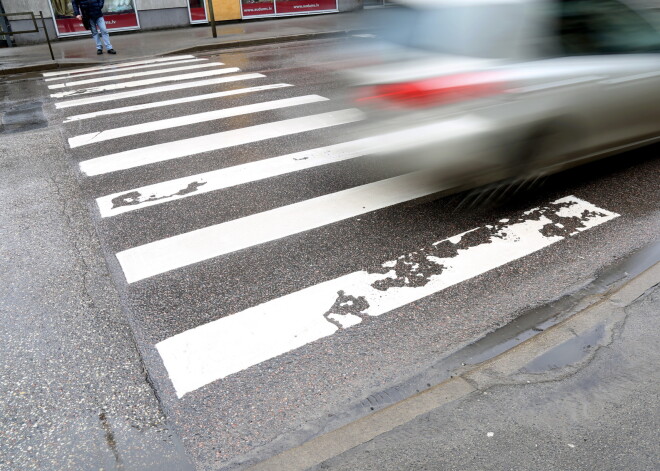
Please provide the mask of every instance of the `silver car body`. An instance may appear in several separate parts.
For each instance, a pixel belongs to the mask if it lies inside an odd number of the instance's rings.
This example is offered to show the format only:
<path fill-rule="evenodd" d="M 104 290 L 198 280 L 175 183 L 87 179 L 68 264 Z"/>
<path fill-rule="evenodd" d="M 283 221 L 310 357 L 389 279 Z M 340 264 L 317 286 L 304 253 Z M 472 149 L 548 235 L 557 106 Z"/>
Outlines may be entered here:
<path fill-rule="evenodd" d="M 439 167 L 451 177 L 482 172 L 497 178 L 520 174 L 549 173 L 580 163 L 660 139 L 660 34 L 641 14 L 614 0 L 596 0 L 606 8 L 601 26 L 611 32 L 611 37 L 601 35 L 604 46 L 593 55 L 578 33 L 571 33 L 571 22 L 576 16 L 561 20 L 561 35 L 557 10 L 563 5 L 557 0 L 405 0 L 403 9 L 393 8 L 387 14 L 396 19 L 411 15 L 412 21 L 378 24 L 392 40 L 375 39 L 358 54 L 371 64 L 345 71 L 352 85 L 363 94 L 356 103 L 369 115 L 362 133 L 382 136 L 377 150 L 415 168 L 426 166 Z M 385 85 L 415 83 L 444 77 L 492 82 L 493 91 L 422 106 L 389 102 L 386 92 L 383 99 L 369 97 L 369 92 Z M 564 7 L 589 7 L 589 0 L 564 1 Z M 637 43 L 625 44 L 632 33 Z M 567 54 L 566 49 L 571 47 L 580 54 Z"/>

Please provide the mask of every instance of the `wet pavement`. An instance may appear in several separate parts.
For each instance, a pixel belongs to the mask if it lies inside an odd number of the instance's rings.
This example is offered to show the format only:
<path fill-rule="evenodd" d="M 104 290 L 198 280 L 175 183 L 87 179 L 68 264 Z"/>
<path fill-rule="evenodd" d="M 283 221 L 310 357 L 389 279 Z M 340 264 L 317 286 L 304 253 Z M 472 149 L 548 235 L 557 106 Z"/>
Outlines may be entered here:
<path fill-rule="evenodd" d="M 114 469 L 177 470 L 192 469 L 179 439 L 168 424 L 153 390 L 145 380 L 145 372 L 130 329 L 118 303 L 118 295 L 109 278 L 91 222 L 62 143 L 60 130 L 32 112 L 21 115 L 12 110 L 42 109 L 31 104 L 41 93 L 35 82 L 0 83 L 2 128 L 0 132 L 0 198 L 4 202 L 0 215 L 0 337 L 0 470 Z"/>
<path fill-rule="evenodd" d="M 154 423 L 168 431 L 165 456 L 177 456 L 178 438 L 198 469 L 240 469 L 406 396 L 398 387 L 454 352 L 531 311 L 584 288 L 616 262 L 655 241 L 660 227 L 657 146 L 566 172 L 543 182 L 543 186 L 495 206 L 456 210 L 465 195 L 413 199 L 214 256 L 130 282 L 117 254 L 160 241 L 379 182 L 391 175 L 372 157 L 347 159 L 252 180 L 225 172 L 236 184 L 217 183 L 209 173 L 288 155 L 294 163 L 307 162 L 315 148 L 340 144 L 352 138 L 351 122 L 250 141 L 270 123 L 289 120 L 304 129 L 322 114 L 324 126 L 346 108 L 343 84 L 322 65 L 335 47 L 350 47 L 354 40 L 313 41 L 198 55 L 191 58 L 238 69 L 225 77 L 244 77 L 187 87 L 193 79 L 172 79 L 183 72 L 162 71 L 173 64 L 155 66 L 159 73 L 116 81 L 156 80 L 161 82 L 115 89 L 93 89 L 114 84 L 113 80 L 62 88 L 81 91 L 59 98 L 49 96 L 62 90 L 46 88 L 62 81 L 16 76 L 0 86 L 4 114 L 40 101 L 48 128 L 2 134 L 3 151 L 15 158 L 2 163 L 14 178 L 8 192 L 26 203 L 21 214 L 11 216 L 12 244 L 3 252 L 12 264 L 22 260 L 20 240 L 37 253 L 46 243 L 25 237 L 54 234 L 44 215 L 61 218 L 63 213 L 49 206 L 58 187 L 41 187 L 53 178 L 66 177 L 65 211 L 75 210 L 77 226 L 53 238 L 76 241 L 84 235 L 89 258 L 73 267 L 93 267 L 96 276 L 82 279 L 87 289 L 101 289 L 90 296 L 91 307 L 86 326 L 103 339 L 80 340 L 96 363 L 72 388 L 97 388 L 119 400 L 119 412 L 108 414 L 108 408 L 90 408 L 100 443 L 108 443 L 106 422 L 131 424 L 125 409 L 138 402 L 137 424 Z M 157 344 L 266 303 L 352 275 L 383 276 L 384 264 L 405 273 L 416 252 L 444 240 L 444 256 L 456 258 L 455 235 L 478 228 L 464 242 L 466 250 L 498 241 L 496 236 L 518 224 L 537 224 L 542 213 L 552 223 L 539 226 L 544 238 L 559 237 L 555 243 L 377 316 L 363 315 L 369 308 L 350 291 L 333 290 L 329 302 L 319 301 L 322 325 L 332 334 L 241 369 L 178 395 Z M 308 102 L 237 115 L 235 108 L 308 96 Z M 562 216 L 577 200 L 556 202 L 571 196 L 599 208 L 574 217 Z M 13 454 L 28 434 L 19 421 L 28 409 L 12 418 Z M 190 124 L 130 134 L 146 123 L 178 119 Z M 7 310 L 17 319 L 32 309 L 14 293 Z M 428 285 L 445 268 L 423 265 L 424 282 L 411 287 L 414 291 Z M 45 249 L 34 271 L 51 257 L 66 267 L 71 259 Z M 190 116 L 231 109 L 233 115 L 205 121 Z M 110 77 L 127 72 L 108 68 L 81 80 Z M 9 362 L 2 366 L 14 376 L 45 366 L 23 365 L 17 373 Z M 48 283 L 63 287 L 54 305 L 66 293 L 77 291 L 44 274 Z M 241 238 L 261 237 L 268 227 L 256 225 Z M 383 280 L 374 288 L 381 293 L 403 288 Z M 236 358 L 209 356 L 204 365 L 224 364 Z M 32 322 L 27 320 L 8 335 L 21 338 Z M 26 290 L 33 272 L 26 272 L 15 293 Z M 20 400 L 18 380 L 3 386 Z M 70 413 L 79 406 L 69 398 L 58 401 Z M 53 318 L 75 332 L 81 328 L 75 321 Z M 25 179 L 20 170 L 40 169 L 34 181 Z M 114 139 L 104 131 L 127 128 L 128 134 Z M 33 155 L 38 162 L 58 164 L 44 169 L 23 158 Z M 116 361 L 125 366 L 129 380 L 113 371 Z M 98 310 L 97 296 L 107 296 L 110 307 Z M 173 88 L 143 95 L 143 91 L 160 86 Z M 230 148 L 224 143 L 238 138 L 248 140 Z M 18 339 L 7 349 L 25 352 Z M 52 352 L 67 352 L 70 347 L 56 344 Z M 37 311 L 36 319 L 49 318 L 50 312 Z M 114 167 L 129 155 L 127 168 Z M 193 80 L 223 79 L 223 74 Z M 397 284 L 413 285 L 402 275 Z M 58 372 L 62 381 L 71 382 L 69 375 Z M 118 456 L 132 456 L 120 446 Z M 77 371 L 65 362 L 67 374 Z M 60 105 L 85 99 L 68 108 Z M 59 388 L 57 376 L 49 382 Z M 140 396 L 126 398 L 122 391 Z"/>
<path fill-rule="evenodd" d="M 660 374 L 660 353 L 658 346 L 660 291 L 657 284 L 627 303 L 609 308 L 621 311 L 613 324 L 593 319 L 593 326 L 543 353 L 516 372 L 506 375 L 491 373 L 485 383 L 473 382 L 476 390 L 462 398 L 445 404 L 311 469 L 316 470 L 479 470 L 490 469 L 543 470 L 590 469 L 609 470 L 632 469 L 654 470 L 660 460 L 660 446 L 657 441 Z M 515 359 L 516 351 L 508 354 Z"/>
<path fill-rule="evenodd" d="M 364 15 L 374 15 L 368 11 L 281 18 L 233 23 L 217 24 L 217 38 L 213 38 L 210 25 L 204 25 L 165 30 L 110 34 L 114 49 L 118 51 L 117 56 L 97 55 L 95 45 L 91 37 L 73 39 L 53 40 L 52 46 L 56 64 L 62 67 L 74 67 L 82 64 L 111 63 L 158 55 L 172 54 L 193 49 L 216 49 L 229 48 L 270 39 L 285 40 L 309 39 L 315 36 L 363 30 Z M 8 48 L 0 48 L 0 75 L 21 72 L 28 67 L 45 70 L 53 65 L 46 43 Z"/>

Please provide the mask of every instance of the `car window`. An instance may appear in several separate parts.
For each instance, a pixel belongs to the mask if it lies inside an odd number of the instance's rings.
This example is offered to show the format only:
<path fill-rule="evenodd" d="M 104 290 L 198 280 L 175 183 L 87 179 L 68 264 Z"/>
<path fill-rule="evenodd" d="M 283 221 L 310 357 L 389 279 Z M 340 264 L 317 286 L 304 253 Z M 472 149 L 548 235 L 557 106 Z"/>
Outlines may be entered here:
<path fill-rule="evenodd" d="M 558 34 L 564 55 L 628 54 L 633 53 L 660 52 L 660 33 L 648 22 L 637 13 L 619 1 L 613 0 L 560 0 L 555 6 L 555 11 L 557 16 Z"/>
<path fill-rule="evenodd" d="M 457 4 L 433 4 L 410 7 L 396 6 L 384 15 L 384 20 L 381 24 L 381 37 L 385 40 L 405 47 L 429 52 L 485 58 L 509 58 L 518 46 L 523 24 L 524 2 L 486 2 L 476 5 L 469 2 L 465 5 Z"/>

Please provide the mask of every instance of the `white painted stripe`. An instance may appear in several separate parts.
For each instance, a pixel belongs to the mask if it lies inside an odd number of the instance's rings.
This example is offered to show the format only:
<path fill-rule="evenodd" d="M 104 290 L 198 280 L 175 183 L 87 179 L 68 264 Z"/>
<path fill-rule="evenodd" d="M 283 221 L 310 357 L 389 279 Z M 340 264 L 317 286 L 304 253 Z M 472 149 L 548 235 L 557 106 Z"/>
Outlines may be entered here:
<path fill-rule="evenodd" d="M 424 136 L 432 136 L 437 141 L 437 136 L 444 136 L 443 147 L 448 149 L 453 140 L 460 140 L 472 136 L 476 136 L 490 128 L 490 122 L 468 115 L 435 123 L 334 145 L 258 161 L 155 184 L 102 197 L 96 200 L 103 218 L 170 201 L 213 191 L 297 171 L 376 153 L 380 155 L 412 148 L 416 145 L 425 145 Z M 462 164 L 466 163 L 466 158 L 461 156 Z M 451 167 L 453 159 L 446 159 Z"/>
<path fill-rule="evenodd" d="M 428 172 L 403 175 L 307 200 L 164 239 L 126 250 L 116 254 L 128 282 L 131 283 L 209 259 L 313 229 L 363 214 L 442 191 L 449 187 L 435 177 L 429 177 Z"/>
<path fill-rule="evenodd" d="M 197 101 L 202 101 L 236 95 L 283 88 L 293 86 L 285 83 L 272 84 L 238 89 L 200 95 L 196 95 L 175 99 L 145 103 L 146 104 L 135 105 L 96 111 L 88 113 L 70 116 L 65 119 L 62 123 L 66 123 L 109 115 L 120 114 L 138 111 L 187 103 Z"/>
<path fill-rule="evenodd" d="M 99 131 L 73 137 L 68 139 L 69 145 L 73 148 L 105 141 L 134 135 L 179 127 L 248 114 L 325 101 L 329 99 L 318 95 L 302 96 L 240 106 L 166 119 L 142 123 L 135 125 Z"/>
<path fill-rule="evenodd" d="M 167 92 L 214 85 L 265 77 L 265 75 L 257 73 L 251 73 L 232 76 L 204 80 L 142 89 L 129 91 L 71 100 L 55 103 L 55 107 L 58 109 L 95 104 L 111 101 L 117 101 L 122 99 L 131 98 L 154 94 L 158 94 Z"/>
<path fill-rule="evenodd" d="M 107 195 L 96 199 L 102 217 L 109 217 L 155 205 L 206 193 L 293 172 L 343 161 L 368 155 L 372 151 L 373 139 L 363 139 L 271 158 L 194 175 Z"/>
<path fill-rule="evenodd" d="M 159 144 L 108 155 L 80 162 L 80 168 L 83 173 L 89 176 L 99 175 L 169 160 L 208 152 L 273 138 L 354 122 L 363 119 L 363 114 L 355 108 L 337 111 L 263 124 L 176 141 Z"/>
<path fill-rule="evenodd" d="M 109 64 L 111 65 L 96 66 L 74 69 L 69 69 L 61 71 L 49 72 L 42 73 L 42 76 L 46 77 L 50 77 L 64 75 L 71 75 L 84 72 L 103 70 L 113 70 L 129 66 L 174 61 L 193 58 L 196 56 L 190 55 L 181 55 L 179 56 L 172 56 L 155 59 L 141 60 L 128 62 Z"/>
<path fill-rule="evenodd" d="M 208 59 L 200 58 L 192 58 L 194 59 L 189 59 L 171 62 L 165 62 L 150 64 L 116 68 L 116 70 L 101 70 L 76 74 L 73 76 L 65 76 L 65 75 L 43 79 L 47 82 L 62 80 L 67 80 L 72 78 L 76 78 L 87 76 L 99 75 L 109 73 L 118 72 L 122 72 L 130 70 L 136 70 L 159 67 L 164 67 L 186 63 L 201 62 L 208 61 Z"/>
<path fill-rule="evenodd" d="M 62 98 L 74 96 L 83 95 L 121 89 L 145 86 L 160 83 L 186 80 L 232 73 L 240 71 L 240 68 L 224 68 L 226 69 L 211 70 L 186 74 L 174 75 L 121 83 L 105 85 L 95 87 L 72 90 L 51 94 L 50 96 L 54 98 Z"/>
<path fill-rule="evenodd" d="M 85 85 L 93 83 L 106 82 L 129 79 L 139 77 L 157 75 L 192 70 L 196 70 L 205 68 L 218 67 L 224 65 L 224 63 L 214 62 L 208 62 L 201 64 L 195 64 L 156 70 L 138 72 L 134 72 L 126 74 L 114 75 L 77 80 L 58 84 L 49 85 L 48 89 L 59 89 L 76 86 Z"/>
<path fill-rule="evenodd" d="M 214 381 L 223 378 L 327 336 L 360 323 L 363 318 L 379 316 L 533 253 L 562 240 L 615 218 L 619 215 L 597 207 L 570 195 L 543 207 L 524 212 L 518 219 L 501 221 L 492 226 L 481 227 L 429 245 L 416 252 L 406 254 L 370 269 L 357 271 L 307 288 L 186 331 L 156 344 L 178 396 L 182 396 Z M 463 236 L 478 231 L 469 238 Z"/>

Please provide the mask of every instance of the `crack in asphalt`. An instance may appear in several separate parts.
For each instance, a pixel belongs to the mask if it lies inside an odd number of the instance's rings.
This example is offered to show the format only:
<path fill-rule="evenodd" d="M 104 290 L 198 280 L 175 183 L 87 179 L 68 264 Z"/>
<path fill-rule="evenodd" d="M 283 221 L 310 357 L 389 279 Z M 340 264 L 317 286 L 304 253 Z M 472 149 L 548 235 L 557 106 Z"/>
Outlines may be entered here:
<path fill-rule="evenodd" d="M 105 411 L 101 410 L 99 414 L 99 420 L 103 429 L 105 433 L 105 440 L 115 459 L 116 469 L 121 470 L 125 469 L 120 455 L 118 449 L 117 444 L 114 433 L 109 422 Z"/>
<path fill-rule="evenodd" d="M 86 306 L 91 308 L 96 306 L 90 291 L 88 276 L 90 268 L 86 261 L 81 249 L 75 239 L 71 238 L 70 241 L 83 269 L 82 270 L 82 299 L 85 299 Z M 61 203 L 62 207 L 60 214 L 64 219 L 69 230 L 76 231 L 68 208 L 67 200 L 61 192 L 61 182 L 52 177 L 46 179 L 51 182 L 53 186 L 58 199 Z M 88 230 L 87 233 L 88 237 L 94 237 Z"/>

